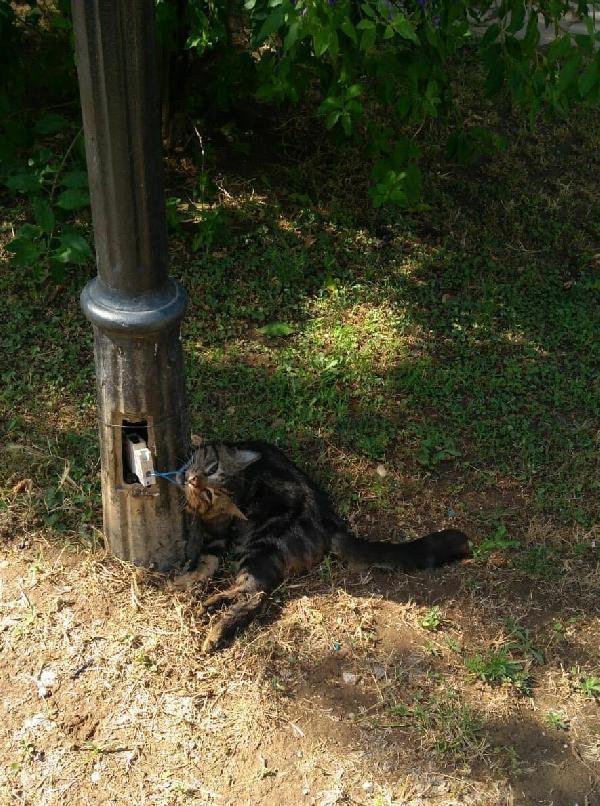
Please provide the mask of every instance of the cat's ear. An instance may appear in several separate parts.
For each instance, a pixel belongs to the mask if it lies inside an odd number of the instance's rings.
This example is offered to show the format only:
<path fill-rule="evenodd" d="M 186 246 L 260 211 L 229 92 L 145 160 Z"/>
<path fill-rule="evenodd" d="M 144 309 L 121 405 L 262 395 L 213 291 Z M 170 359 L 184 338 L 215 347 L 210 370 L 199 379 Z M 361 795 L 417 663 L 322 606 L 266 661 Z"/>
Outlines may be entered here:
<path fill-rule="evenodd" d="M 192 433 L 191 438 L 191 443 L 192 447 L 196 449 L 202 446 L 203 442 L 203 440 L 201 436 Z"/>
<path fill-rule="evenodd" d="M 259 452 L 247 449 L 234 449 L 232 452 L 232 459 L 235 464 L 238 471 L 239 472 L 260 459 L 261 455 Z"/>

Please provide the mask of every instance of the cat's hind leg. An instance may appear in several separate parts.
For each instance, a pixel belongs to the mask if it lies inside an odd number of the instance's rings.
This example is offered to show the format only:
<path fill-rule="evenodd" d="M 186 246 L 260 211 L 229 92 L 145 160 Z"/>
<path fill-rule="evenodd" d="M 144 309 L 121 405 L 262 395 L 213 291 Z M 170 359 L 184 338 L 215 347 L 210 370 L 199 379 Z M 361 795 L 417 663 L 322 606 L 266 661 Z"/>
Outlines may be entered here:
<path fill-rule="evenodd" d="M 262 612 L 266 604 L 269 593 L 284 581 L 284 559 L 277 551 L 261 552 L 261 553 L 243 561 L 239 572 L 232 586 L 205 599 L 202 603 L 202 608 L 207 609 L 223 602 L 234 602 L 217 616 L 211 624 L 201 649 L 206 654 L 217 649 L 244 628 Z"/>
<path fill-rule="evenodd" d="M 206 610 L 224 602 L 230 602 L 236 600 L 241 596 L 245 596 L 253 594 L 259 590 L 259 584 L 257 580 L 246 572 L 240 572 L 231 586 L 208 597 L 201 602 L 201 609 Z"/>
<path fill-rule="evenodd" d="M 202 646 L 202 653 L 208 654 L 219 648 L 232 637 L 246 626 L 263 611 L 268 595 L 266 591 L 258 591 L 246 598 L 239 599 L 222 613 L 210 626 Z"/>

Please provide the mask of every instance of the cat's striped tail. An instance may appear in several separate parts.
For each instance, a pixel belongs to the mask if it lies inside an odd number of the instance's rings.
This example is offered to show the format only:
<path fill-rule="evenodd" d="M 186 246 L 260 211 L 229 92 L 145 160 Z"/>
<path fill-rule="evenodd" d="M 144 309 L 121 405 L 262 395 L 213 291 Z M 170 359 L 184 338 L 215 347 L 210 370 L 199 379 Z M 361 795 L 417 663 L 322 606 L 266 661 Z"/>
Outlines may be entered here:
<path fill-rule="evenodd" d="M 456 529 L 444 529 L 415 540 L 403 543 L 378 542 L 359 539 L 347 531 L 340 531 L 333 536 L 331 550 L 333 554 L 351 562 L 375 567 L 408 571 L 432 568 L 467 558 L 470 554 L 469 541 L 464 533 Z"/>

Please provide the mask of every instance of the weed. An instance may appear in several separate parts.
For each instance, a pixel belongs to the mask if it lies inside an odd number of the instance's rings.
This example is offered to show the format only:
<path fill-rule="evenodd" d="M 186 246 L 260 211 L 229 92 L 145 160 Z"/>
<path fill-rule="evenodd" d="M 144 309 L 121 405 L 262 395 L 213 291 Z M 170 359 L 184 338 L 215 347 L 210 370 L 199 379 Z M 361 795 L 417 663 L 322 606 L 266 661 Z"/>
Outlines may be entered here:
<path fill-rule="evenodd" d="M 326 555 L 321 563 L 319 567 L 319 571 L 320 575 L 324 582 L 331 583 L 332 579 L 332 562 L 331 555 Z"/>
<path fill-rule="evenodd" d="M 461 451 L 457 449 L 451 437 L 437 430 L 428 430 L 421 441 L 417 456 L 418 461 L 422 464 L 428 467 L 434 467 L 441 462 L 449 461 L 462 456 Z"/>
<path fill-rule="evenodd" d="M 508 770 L 513 774 L 517 774 L 521 770 L 522 762 L 515 748 L 510 745 L 502 745 L 494 747 L 492 752 L 497 760 L 499 766 Z"/>
<path fill-rule="evenodd" d="M 423 646 L 426 651 L 430 654 L 435 657 L 441 657 L 442 653 L 439 647 L 431 640 L 427 640 Z"/>
<path fill-rule="evenodd" d="M 287 692 L 287 687 L 285 683 L 281 678 L 277 676 L 273 676 L 270 680 L 271 686 L 277 691 L 283 693 Z"/>
<path fill-rule="evenodd" d="M 505 624 L 509 637 L 509 641 L 506 648 L 510 651 L 516 651 L 532 659 L 539 664 L 545 664 L 545 656 L 543 650 L 535 646 L 531 638 L 528 630 L 511 619 L 506 619 Z"/>
<path fill-rule="evenodd" d="M 462 654 L 462 649 L 459 643 L 455 639 L 451 637 L 447 637 L 446 642 L 447 646 L 454 652 L 457 654 Z"/>
<path fill-rule="evenodd" d="M 518 554 L 513 560 L 513 566 L 518 570 L 534 578 L 550 580 L 557 578 L 559 574 L 559 568 L 557 562 L 557 557 L 555 551 L 548 547 L 543 545 L 529 547 Z"/>
<path fill-rule="evenodd" d="M 545 717 L 546 721 L 550 727 L 560 730 L 567 731 L 569 728 L 569 719 L 563 714 L 552 710 L 546 711 Z"/>
<path fill-rule="evenodd" d="M 443 622 L 443 617 L 439 606 L 434 606 L 428 610 L 424 617 L 420 619 L 419 624 L 423 629 L 433 631 L 439 629 Z"/>
<path fill-rule="evenodd" d="M 587 699 L 600 699 L 600 677 L 593 675 L 582 677 L 579 681 L 579 690 Z"/>
<path fill-rule="evenodd" d="M 483 681 L 491 685 L 510 684 L 525 694 L 531 690 L 531 679 L 525 668 L 524 663 L 513 658 L 507 648 L 502 647 L 496 650 L 489 650 L 486 654 L 466 657 L 464 662 L 468 671 Z"/>
<path fill-rule="evenodd" d="M 458 693 L 453 689 L 448 689 L 443 695 L 433 696 L 428 699 L 418 696 L 409 704 L 398 702 L 390 705 L 390 713 L 398 720 L 395 726 L 408 728 L 419 732 L 426 746 L 439 752 L 456 756 L 465 753 L 481 753 L 488 745 L 481 735 L 483 725 L 479 716 L 471 707 L 459 703 Z"/>
<path fill-rule="evenodd" d="M 505 524 L 499 524 L 493 532 L 478 545 L 473 547 L 473 557 L 480 560 L 485 559 L 493 553 L 518 548 L 520 544 L 519 541 L 512 539 L 507 536 L 507 530 Z"/>
<path fill-rule="evenodd" d="M 136 655 L 134 659 L 136 663 L 140 665 L 149 671 L 154 673 L 158 671 L 158 665 L 156 659 L 152 657 L 152 656 L 145 652 L 141 652 Z"/>

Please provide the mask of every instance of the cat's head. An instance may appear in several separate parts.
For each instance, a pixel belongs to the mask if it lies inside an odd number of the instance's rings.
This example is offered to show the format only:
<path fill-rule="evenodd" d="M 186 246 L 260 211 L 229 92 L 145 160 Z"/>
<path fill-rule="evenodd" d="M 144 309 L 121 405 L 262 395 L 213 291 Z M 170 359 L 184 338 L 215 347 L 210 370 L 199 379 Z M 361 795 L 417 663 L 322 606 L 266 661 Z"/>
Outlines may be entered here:
<path fill-rule="evenodd" d="M 230 446 L 220 443 L 208 443 L 198 445 L 196 441 L 196 448 L 191 458 L 186 464 L 178 477 L 178 481 L 183 487 L 187 497 L 188 491 L 195 486 L 202 488 L 209 486 L 221 488 L 227 488 L 229 482 L 233 481 L 244 469 L 261 458 L 261 454 L 255 451 Z"/>
<path fill-rule="evenodd" d="M 202 486 L 197 476 L 193 483 L 186 486 L 185 490 L 188 510 L 199 516 L 205 522 L 214 521 L 225 518 L 235 518 L 246 520 L 246 517 L 227 494 L 218 487 Z"/>

